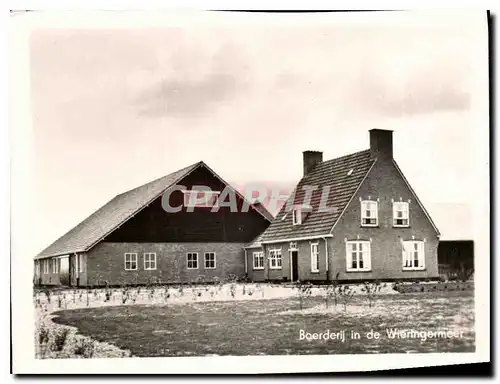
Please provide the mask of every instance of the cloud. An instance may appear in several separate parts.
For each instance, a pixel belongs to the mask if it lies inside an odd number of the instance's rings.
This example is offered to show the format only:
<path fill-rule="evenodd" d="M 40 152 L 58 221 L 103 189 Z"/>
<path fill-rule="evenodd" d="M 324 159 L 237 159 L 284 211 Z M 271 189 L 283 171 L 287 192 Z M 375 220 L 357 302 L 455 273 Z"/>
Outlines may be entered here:
<path fill-rule="evenodd" d="M 248 73 L 246 65 L 239 52 L 234 46 L 224 45 L 209 57 L 194 53 L 178 52 L 169 60 L 173 67 L 169 69 L 168 78 L 163 78 L 148 89 L 144 90 L 140 96 L 135 100 L 139 115 L 152 117 L 197 118 L 211 112 L 226 101 L 230 100 L 246 87 L 248 83 L 247 78 Z M 208 61 L 208 65 L 204 68 L 203 61 Z M 191 61 L 200 61 L 197 64 Z"/>
<path fill-rule="evenodd" d="M 212 73 L 200 81 L 164 80 L 153 89 L 149 91 L 139 99 L 139 114 L 149 116 L 192 117 L 199 117 L 211 107 L 234 95 L 237 87 L 237 80 L 232 76 L 228 74 L 218 73 Z"/>

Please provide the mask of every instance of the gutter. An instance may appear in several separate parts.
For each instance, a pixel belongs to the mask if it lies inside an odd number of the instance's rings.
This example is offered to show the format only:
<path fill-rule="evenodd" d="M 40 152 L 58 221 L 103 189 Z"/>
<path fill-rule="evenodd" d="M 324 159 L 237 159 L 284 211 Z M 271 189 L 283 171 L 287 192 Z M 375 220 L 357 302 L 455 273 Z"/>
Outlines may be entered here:
<path fill-rule="evenodd" d="M 295 241 L 309 240 L 318 239 L 333 238 L 333 234 L 325 234 L 327 235 L 307 236 L 305 237 L 287 238 L 282 239 L 265 241 L 261 241 L 261 244 L 269 244 L 286 242 Z"/>

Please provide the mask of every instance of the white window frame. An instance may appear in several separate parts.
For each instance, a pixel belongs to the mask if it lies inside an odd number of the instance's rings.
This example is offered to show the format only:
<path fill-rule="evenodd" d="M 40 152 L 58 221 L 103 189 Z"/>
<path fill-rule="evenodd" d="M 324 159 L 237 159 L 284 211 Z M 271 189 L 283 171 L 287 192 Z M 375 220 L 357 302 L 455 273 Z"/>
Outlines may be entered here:
<path fill-rule="evenodd" d="M 52 274 L 57 274 L 58 272 L 58 259 L 51 259 L 52 269 Z"/>
<path fill-rule="evenodd" d="M 219 196 L 221 192 L 219 191 L 198 190 L 183 190 L 184 198 L 184 202 L 183 200 L 184 207 L 195 208 L 210 208 L 217 207 L 218 205 Z M 203 198 L 205 202 L 197 202 L 198 198 Z M 197 196 L 192 197 L 194 193 Z"/>
<path fill-rule="evenodd" d="M 319 246 L 317 242 L 315 243 L 311 243 L 311 272 L 316 273 L 320 272 L 319 271 Z"/>
<path fill-rule="evenodd" d="M 282 263 L 283 261 L 281 248 L 275 248 L 273 249 L 269 249 L 269 268 L 274 270 L 278 270 L 282 269 Z"/>
<path fill-rule="evenodd" d="M 346 242 L 346 272 L 362 272 L 371 271 L 371 242 L 364 240 L 354 240 Z M 353 267 L 353 257 L 357 258 L 356 259 L 356 267 Z M 359 267 L 361 258 L 363 262 L 363 267 L 361 268 Z"/>
<path fill-rule="evenodd" d="M 42 260 L 43 262 L 43 274 L 48 274 L 49 272 L 49 266 L 48 259 L 44 259 Z"/>
<path fill-rule="evenodd" d="M 133 271 L 138 269 L 138 262 L 137 253 L 134 253 L 128 252 L 124 254 L 124 269 L 127 271 Z M 127 268 L 127 263 L 130 263 L 130 268 Z M 135 265 L 135 268 L 132 268 L 133 265 Z"/>
<path fill-rule="evenodd" d="M 40 276 L 41 272 L 40 265 L 40 261 L 35 261 L 35 274 L 36 276 Z"/>
<path fill-rule="evenodd" d="M 186 268 L 190 270 L 195 270 L 199 268 L 199 257 L 198 252 L 188 252 L 186 255 Z M 196 262 L 196 267 L 190 266 L 190 261 L 192 263 Z M 195 256 L 195 258 L 190 260 L 190 256 Z M 193 263 L 192 265 L 194 265 Z"/>
<path fill-rule="evenodd" d="M 402 268 L 404 271 L 408 271 L 425 270 L 425 251 L 424 242 L 419 240 L 413 240 L 409 241 L 403 241 L 402 244 L 403 248 L 402 253 Z M 417 262 L 418 266 L 415 266 L 415 252 L 417 252 L 417 256 L 418 260 Z"/>
<path fill-rule="evenodd" d="M 393 227 L 408 227 L 410 226 L 409 219 L 409 202 L 403 202 L 399 201 L 401 202 L 393 202 Z M 396 224 L 396 220 L 399 220 L 397 219 L 406 220 L 406 224 Z M 397 217 L 397 212 L 402 212 L 402 216 L 401 218 Z M 401 209 L 397 207 L 402 207 L 402 209 Z"/>
<path fill-rule="evenodd" d="M 301 225 L 302 223 L 302 216 L 301 209 L 299 208 L 294 208 L 292 211 L 292 221 L 293 225 Z"/>
<path fill-rule="evenodd" d="M 155 252 L 147 252 L 143 254 L 144 260 L 144 270 L 156 270 L 157 268 L 157 256 Z"/>
<path fill-rule="evenodd" d="M 264 252 L 262 251 L 255 251 L 257 252 L 253 252 L 253 270 L 264 270 L 265 266 L 264 261 Z"/>
<path fill-rule="evenodd" d="M 204 255 L 204 265 L 205 269 L 216 269 L 216 252 L 205 252 Z M 207 256 L 210 256 L 213 255 L 213 267 L 207 267 L 207 261 L 212 261 L 211 259 L 207 259 Z"/>
<path fill-rule="evenodd" d="M 369 200 L 361 200 L 361 226 L 364 227 L 374 227 L 378 226 L 378 203 L 377 201 Z M 375 219 L 375 223 L 364 223 L 363 219 Z M 368 209 L 368 205 L 371 205 L 369 204 L 374 204 L 376 208 Z M 366 215 L 367 212 L 370 212 L 370 216 Z M 372 213 L 373 211 L 374 215 L 372 217 Z"/>

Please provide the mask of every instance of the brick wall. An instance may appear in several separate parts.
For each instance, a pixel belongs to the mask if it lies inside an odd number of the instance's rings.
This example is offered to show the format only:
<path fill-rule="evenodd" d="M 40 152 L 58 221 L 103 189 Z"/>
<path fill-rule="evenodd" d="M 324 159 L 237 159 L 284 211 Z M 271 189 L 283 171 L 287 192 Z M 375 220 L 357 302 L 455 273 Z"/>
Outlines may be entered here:
<path fill-rule="evenodd" d="M 232 274 L 242 277 L 244 276 L 244 252 L 242 243 L 124 243 L 102 242 L 88 252 L 86 266 L 88 285 L 94 285 L 103 284 L 106 280 L 110 285 L 131 284 L 144 284 L 154 279 L 158 281 L 171 283 L 188 282 L 196 282 L 199 277 L 204 281 L 212 281 L 214 277 L 223 279 Z M 124 255 L 128 252 L 138 253 L 138 270 L 128 271 L 124 269 Z M 145 270 L 143 253 L 156 252 L 157 270 Z M 204 252 L 216 252 L 216 269 L 205 269 L 204 258 Z M 198 252 L 198 269 L 187 269 L 186 254 L 190 252 Z"/>
<path fill-rule="evenodd" d="M 430 222 L 396 169 L 392 162 L 381 163 L 377 162 L 333 231 L 333 239 L 329 240 L 331 248 L 331 267 L 330 276 L 334 277 L 339 271 L 339 279 L 393 279 L 434 278 L 438 276 L 437 256 L 438 238 Z M 345 239 L 356 239 L 358 235 L 362 239 L 371 239 L 371 272 L 346 272 L 346 260 Z M 401 240 L 411 240 L 413 235 L 416 240 L 424 240 L 425 258 L 426 269 L 422 271 L 402 271 L 402 251 Z M 378 210 L 379 226 L 374 228 L 361 227 L 360 221 L 361 213 L 360 197 L 364 199 L 379 199 Z M 404 201 L 410 200 L 409 208 L 410 228 L 392 228 L 392 199 L 399 202 L 400 198 Z"/>

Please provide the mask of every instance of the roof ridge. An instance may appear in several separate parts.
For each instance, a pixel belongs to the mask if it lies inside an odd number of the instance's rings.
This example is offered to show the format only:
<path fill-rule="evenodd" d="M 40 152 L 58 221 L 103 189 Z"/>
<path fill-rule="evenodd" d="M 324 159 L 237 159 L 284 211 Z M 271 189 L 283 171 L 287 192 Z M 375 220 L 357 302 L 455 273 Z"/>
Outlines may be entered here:
<path fill-rule="evenodd" d="M 148 182 L 142 184 L 138 186 L 125 191 L 116 195 L 115 197 L 121 196 L 125 194 L 129 193 L 137 189 L 141 188 L 145 186 L 161 180 L 165 178 L 170 177 L 174 174 L 177 173 L 181 173 L 192 167 L 193 168 L 205 162 L 199 161 L 197 162 L 185 167 L 170 173 L 154 179 Z"/>
<path fill-rule="evenodd" d="M 336 161 L 352 156 L 364 154 L 366 152 L 370 151 L 370 149 L 364 149 L 366 150 L 362 150 L 348 154 L 337 157 L 332 159 L 326 160 L 318 164 L 318 165 L 332 162 Z"/>

